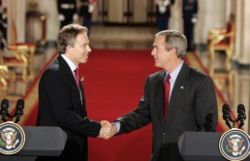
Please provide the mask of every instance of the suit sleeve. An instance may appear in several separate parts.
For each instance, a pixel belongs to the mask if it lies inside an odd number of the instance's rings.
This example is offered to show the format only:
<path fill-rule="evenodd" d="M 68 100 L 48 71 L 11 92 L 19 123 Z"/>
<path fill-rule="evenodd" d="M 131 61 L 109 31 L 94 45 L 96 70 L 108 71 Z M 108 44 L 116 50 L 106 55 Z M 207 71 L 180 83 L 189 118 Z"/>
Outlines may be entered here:
<path fill-rule="evenodd" d="M 175 0 L 170 0 L 171 5 L 175 3 Z"/>
<path fill-rule="evenodd" d="M 197 14 L 198 12 L 198 4 L 197 0 L 195 0 L 194 5 L 194 13 L 192 14 Z"/>
<path fill-rule="evenodd" d="M 60 0 L 57 0 L 57 5 L 58 13 L 61 14 L 62 13 L 61 4 Z"/>
<path fill-rule="evenodd" d="M 205 130 L 204 127 L 204 126 L 206 123 L 206 118 L 208 114 L 211 114 L 212 118 L 212 131 L 216 131 L 217 124 L 218 118 L 218 113 L 216 96 L 213 83 L 211 79 L 209 77 L 205 77 L 205 79 L 201 80 L 201 81 L 197 89 L 195 97 L 196 98 L 195 101 L 196 121 L 197 119 L 198 128 L 203 131 Z"/>
<path fill-rule="evenodd" d="M 133 111 L 117 119 L 121 124 L 120 132 L 118 133 L 127 133 L 134 130 L 141 128 L 145 126 L 151 122 L 150 108 L 149 105 L 149 79 L 147 79 L 144 88 L 144 95 L 139 102 L 138 107 Z"/>
<path fill-rule="evenodd" d="M 60 72 L 54 72 L 48 71 L 50 72 L 45 73 L 40 83 L 39 91 L 41 91 L 42 92 L 38 94 L 44 94 L 48 100 L 51 110 L 50 108 L 53 117 L 54 115 L 56 121 L 61 127 L 72 130 L 73 131 L 82 135 L 90 136 L 95 137 L 99 135 L 100 128 L 100 124 L 87 118 L 85 118 L 81 117 L 77 112 L 76 113 L 73 106 L 74 102 L 72 99 L 71 92 L 72 94 L 71 89 L 66 86 L 65 79 L 59 74 L 58 73 Z M 39 107 L 42 108 L 44 107 Z"/>

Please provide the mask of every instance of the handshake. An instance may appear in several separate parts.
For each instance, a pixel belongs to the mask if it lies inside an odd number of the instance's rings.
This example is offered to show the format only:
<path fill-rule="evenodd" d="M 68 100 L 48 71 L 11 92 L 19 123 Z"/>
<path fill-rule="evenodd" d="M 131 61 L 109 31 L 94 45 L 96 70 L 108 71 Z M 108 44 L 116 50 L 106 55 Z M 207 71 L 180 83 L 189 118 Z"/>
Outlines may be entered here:
<path fill-rule="evenodd" d="M 100 130 L 98 138 L 105 139 L 105 140 L 109 139 L 115 135 L 118 131 L 115 125 L 109 122 L 110 121 L 103 120 L 100 122 L 101 126 L 101 130 Z"/>

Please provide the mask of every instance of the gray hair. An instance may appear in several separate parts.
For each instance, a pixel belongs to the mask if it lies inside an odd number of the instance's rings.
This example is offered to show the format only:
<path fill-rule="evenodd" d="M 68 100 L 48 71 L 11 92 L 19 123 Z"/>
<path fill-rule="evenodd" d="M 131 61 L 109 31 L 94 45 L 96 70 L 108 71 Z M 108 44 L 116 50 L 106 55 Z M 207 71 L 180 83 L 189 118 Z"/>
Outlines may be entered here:
<path fill-rule="evenodd" d="M 76 38 L 79 34 L 83 33 L 87 33 L 88 29 L 86 27 L 76 24 L 71 24 L 64 26 L 59 32 L 59 33 L 57 41 L 58 50 L 60 54 L 65 53 L 66 48 L 68 45 L 73 46 L 75 45 Z"/>
<path fill-rule="evenodd" d="M 181 58 L 185 56 L 187 52 L 187 40 L 185 35 L 177 31 L 173 30 L 166 30 L 156 33 L 155 37 L 162 36 L 166 37 L 165 38 L 165 45 L 168 51 L 169 48 L 170 49 L 175 48 L 179 58 Z"/>

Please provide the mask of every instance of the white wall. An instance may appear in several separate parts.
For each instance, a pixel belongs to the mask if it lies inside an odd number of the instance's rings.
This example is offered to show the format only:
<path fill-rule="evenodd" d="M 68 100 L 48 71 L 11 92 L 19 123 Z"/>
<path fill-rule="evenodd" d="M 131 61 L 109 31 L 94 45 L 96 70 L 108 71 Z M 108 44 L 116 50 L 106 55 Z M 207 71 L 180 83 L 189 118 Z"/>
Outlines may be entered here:
<path fill-rule="evenodd" d="M 58 1 L 54 0 L 39 0 L 39 11 L 43 13 L 45 13 L 47 25 L 47 34 L 46 36 L 48 41 L 56 40 L 59 31 L 60 25 L 58 18 L 57 4 L 56 2 Z"/>
<path fill-rule="evenodd" d="M 212 28 L 220 28 L 225 26 L 226 24 L 226 4 L 227 0 L 203 0 L 198 0 L 198 5 L 199 9 L 198 16 L 198 20 L 195 31 L 196 31 L 195 40 L 195 42 L 200 43 L 206 43 L 207 41 L 207 37 L 208 31 Z"/>
<path fill-rule="evenodd" d="M 24 42 L 25 40 L 25 27 L 26 29 L 25 20 L 26 4 L 26 0 L 8 0 L 7 3 L 8 9 L 7 7 L 8 19 L 8 43 Z M 14 32 L 16 32 L 16 42 L 14 36 Z"/>
<path fill-rule="evenodd" d="M 237 32 L 236 39 L 236 48 L 235 52 L 234 59 L 241 64 L 250 64 L 250 57 L 249 48 L 250 36 L 249 38 L 250 32 L 250 21 L 249 19 L 250 15 L 250 11 L 249 9 L 250 5 L 250 1 L 248 0 L 240 0 L 242 1 L 237 1 L 236 6 L 237 6 L 236 15 L 236 34 Z"/>

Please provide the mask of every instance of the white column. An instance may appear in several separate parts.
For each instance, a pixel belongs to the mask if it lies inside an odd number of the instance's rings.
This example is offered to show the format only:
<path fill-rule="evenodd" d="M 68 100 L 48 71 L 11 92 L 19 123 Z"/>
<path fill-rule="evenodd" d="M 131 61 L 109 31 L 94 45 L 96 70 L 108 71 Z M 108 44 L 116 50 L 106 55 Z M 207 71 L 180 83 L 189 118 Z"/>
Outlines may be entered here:
<path fill-rule="evenodd" d="M 243 64 L 250 64 L 250 57 L 249 48 L 250 36 L 249 38 L 250 32 L 250 19 L 249 21 L 250 11 L 249 9 L 250 5 L 250 1 L 248 0 L 239 0 L 241 1 L 237 1 L 236 6 L 237 6 L 236 13 L 236 46 L 234 58 L 238 63 Z"/>
<path fill-rule="evenodd" d="M 237 108 L 238 104 L 243 104 L 245 107 L 246 112 L 246 117 L 245 124 L 243 128 L 247 131 L 249 132 L 249 123 L 250 121 L 249 116 L 250 98 L 250 94 L 249 83 L 250 81 L 249 74 L 245 72 L 246 73 L 240 72 L 235 72 L 234 75 L 234 80 L 233 84 L 234 88 L 234 99 L 233 101 L 234 103 L 232 108 L 234 109 L 234 113 L 237 114 Z"/>
<path fill-rule="evenodd" d="M 7 3 L 8 9 L 7 7 L 8 17 L 8 43 L 25 42 L 25 32 L 26 22 L 25 24 L 26 18 L 25 20 L 26 14 L 26 1 L 24 0 L 8 0 Z"/>
<path fill-rule="evenodd" d="M 136 0 L 132 2 L 133 4 L 133 23 L 145 23 L 147 19 L 147 6 L 148 0 Z"/>
<path fill-rule="evenodd" d="M 182 12 L 182 0 L 176 0 L 174 4 L 171 7 L 171 16 L 169 20 L 169 29 L 177 30 L 178 31 L 183 32 L 183 27 Z"/>
<path fill-rule="evenodd" d="M 92 21 L 95 22 L 101 22 L 101 17 L 103 16 L 99 15 L 99 13 L 97 12 L 102 11 L 103 0 L 96 0 L 96 7 L 92 14 Z"/>
<path fill-rule="evenodd" d="M 196 25 L 195 32 L 196 33 L 195 38 L 195 42 L 200 43 L 204 43 L 205 45 L 207 41 L 207 37 L 208 31 L 212 28 L 220 28 L 225 26 L 226 25 L 227 7 L 227 0 L 198 0 L 198 21 Z"/>
<path fill-rule="evenodd" d="M 46 37 L 48 41 L 53 41 L 57 39 L 57 36 L 59 31 L 60 25 L 58 17 L 57 1 L 55 0 L 40 0 L 38 1 L 39 5 L 39 11 L 44 14 L 45 14 L 46 18 L 46 28 L 47 30 Z"/>
<path fill-rule="evenodd" d="M 108 3 L 109 4 L 108 7 L 108 22 L 115 23 L 119 23 L 124 22 L 124 17 L 123 15 L 124 7 L 126 7 L 125 2 L 124 0 L 109 0 Z"/>

